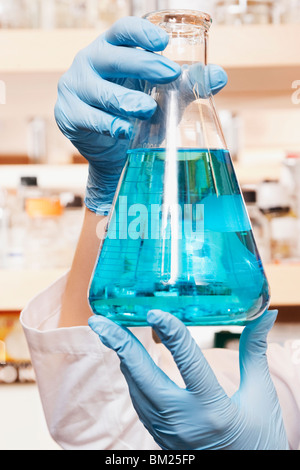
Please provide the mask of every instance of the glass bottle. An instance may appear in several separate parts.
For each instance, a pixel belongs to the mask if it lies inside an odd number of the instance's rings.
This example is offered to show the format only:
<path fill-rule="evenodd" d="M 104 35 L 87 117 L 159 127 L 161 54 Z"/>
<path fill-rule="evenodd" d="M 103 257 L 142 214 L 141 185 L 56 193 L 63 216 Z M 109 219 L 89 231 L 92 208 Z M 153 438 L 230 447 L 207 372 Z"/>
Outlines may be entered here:
<path fill-rule="evenodd" d="M 281 5 L 282 9 L 282 22 L 285 23 L 290 23 L 294 24 L 296 23 L 300 23 L 300 0 L 282 0 L 278 3 Z"/>
<path fill-rule="evenodd" d="M 222 0 L 216 2 L 216 19 L 219 24 L 235 25 L 248 24 L 265 24 L 272 23 L 275 13 L 274 11 L 276 2 L 269 0 Z"/>
<path fill-rule="evenodd" d="M 211 17 L 204 13 L 184 10 L 168 11 L 150 13 L 146 18 L 166 30 L 171 38 L 163 54 L 181 64 L 182 72 L 178 79 L 168 84 L 146 84 L 145 91 L 153 96 L 157 103 L 157 109 L 151 120 L 137 121 L 124 170 L 121 177 L 90 285 L 89 302 L 94 313 L 104 315 L 121 324 L 129 326 L 147 326 L 146 316 L 149 309 L 159 309 L 171 312 L 188 325 L 210 325 L 243 324 L 261 314 L 269 304 L 268 285 L 252 232 L 250 222 L 223 135 L 208 82 L 207 67 L 207 43 Z"/>
<path fill-rule="evenodd" d="M 12 28 L 16 29 L 25 28 L 37 28 L 39 23 L 39 7 L 38 0 L 0 0 L 0 28 Z"/>
<path fill-rule="evenodd" d="M 128 16 L 131 12 L 131 1 L 125 0 L 89 0 L 88 4 L 88 8 L 90 13 L 90 25 L 94 27 L 99 29 L 111 26 L 114 22 L 123 17 Z"/>
<path fill-rule="evenodd" d="M 295 258 L 297 254 L 298 234 L 298 222 L 296 214 L 291 207 L 291 201 L 289 196 L 281 182 L 276 180 L 265 180 L 258 186 L 258 204 L 261 211 L 268 220 L 271 244 L 271 258 L 273 262 L 278 263 L 284 260 Z"/>

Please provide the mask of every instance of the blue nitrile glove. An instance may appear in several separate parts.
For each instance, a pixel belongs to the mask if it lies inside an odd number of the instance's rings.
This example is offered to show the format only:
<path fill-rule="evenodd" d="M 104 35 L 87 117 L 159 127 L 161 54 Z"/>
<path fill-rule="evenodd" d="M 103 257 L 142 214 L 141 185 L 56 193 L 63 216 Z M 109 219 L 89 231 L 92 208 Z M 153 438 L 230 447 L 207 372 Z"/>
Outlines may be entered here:
<path fill-rule="evenodd" d="M 104 317 L 94 316 L 88 322 L 106 346 L 116 351 L 120 359 L 122 371 L 128 384 L 132 402 L 141 421 L 162 449 L 175 450 L 226 450 L 267 450 L 288 449 L 288 444 L 276 391 L 270 376 L 266 355 L 267 343 L 267 335 L 277 316 L 277 311 L 265 312 L 262 316 L 248 324 L 244 329 L 240 341 L 240 388 L 230 399 L 220 385 L 201 351 L 182 322 L 173 315 L 159 311 L 153 311 L 148 313 L 148 321 L 172 354 L 187 388 L 180 388 L 156 365 L 144 348 L 130 331 L 112 322 Z"/>
<path fill-rule="evenodd" d="M 135 17 L 127 17 L 118 21 L 108 30 L 87 47 L 78 53 L 71 67 L 60 80 L 58 88 L 58 97 L 55 109 L 56 122 L 63 133 L 89 162 L 89 174 L 85 202 L 89 209 L 100 214 L 107 214 L 110 208 L 121 172 L 125 162 L 134 119 L 149 119 L 156 110 L 156 103 L 153 98 L 143 93 L 145 80 L 154 83 L 167 83 L 177 78 L 181 72 L 179 65 L 158 54 L 153 53 L 164 50 L 168 42 L 168 34 L 147 20 Z M 227 77 L 222 68 L 217 66 L 209 66 L 208 70 L 209 80 L 213 94 L 217 92 L 226 85 Z"/>

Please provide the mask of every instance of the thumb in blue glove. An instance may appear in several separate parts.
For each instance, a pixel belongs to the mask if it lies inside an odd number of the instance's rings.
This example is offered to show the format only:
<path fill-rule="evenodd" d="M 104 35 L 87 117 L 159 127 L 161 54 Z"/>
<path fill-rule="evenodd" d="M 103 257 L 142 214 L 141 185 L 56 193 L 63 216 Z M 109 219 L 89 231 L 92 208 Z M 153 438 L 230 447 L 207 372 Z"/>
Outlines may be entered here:
<path fill-rule="evenodd" d="M 276 391 L 270 376 L 266 355 L 267 345 L 267 335 L 277 316 L 277 311 L 268 311 L 245 327 L 240 340 L 240 366 L 241 380 L 239 389 L 231 398 L 225 393 L 201 351 L 182 322 L 173 315 L 159 311 L 153 311 L 148 313 L 148 321 L 163 343 L 170 350 L 187 388 L 179 387 L 157 366 L 142 345 L 130 331 L 112 322 L 104 317 L 92 317 L 89 321 L 90 327 L 97 333 L 104 344 L 115 351 L 119 357 L 122 371 L 128 384 L 131 398 L 136 411 L 141 421 L 162 449 L 175 450 L 198 450 L 207 449 L 248 450 L 288 449 L 288 444 Z"/>

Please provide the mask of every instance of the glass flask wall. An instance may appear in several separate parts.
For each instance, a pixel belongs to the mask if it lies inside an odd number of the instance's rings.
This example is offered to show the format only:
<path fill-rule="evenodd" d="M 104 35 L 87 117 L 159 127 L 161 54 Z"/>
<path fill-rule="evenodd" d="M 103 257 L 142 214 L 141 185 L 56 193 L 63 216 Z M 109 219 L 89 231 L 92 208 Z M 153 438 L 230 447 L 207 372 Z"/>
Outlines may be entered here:
<path fill-rule="evenodd" d="M 209 25 L 209 17 L 198 12 L 157 12 L 154 20 L 170 33 L 169 49 L 182 55 L 185 46 L 187 57 L 194 57 L 182 64 L 182 74 L 172 83 L 160 85 L 146 84 L 145 92 L 151 93 L 157 103 L 157 110 L 150 120 L 137 122 L 123 173 L 118 188 L 104 238 L 102 242 L 90 286 L 89 301 L 94 313 L 106 316 L 119 323 L 128 326 L 147 326 L 147 312 L 152 309 L 161 309 L 176 315 L 187 325 L 209 325 L 242 324 L 258 316 L 267 308 L 269 301 L 269 287 L 253 235 L 252 229 L 229 153 L 226 147 L 207 79 L 206 56 L 206 36 Z M 197 44 L 197 54 L 190 50 Z"/>

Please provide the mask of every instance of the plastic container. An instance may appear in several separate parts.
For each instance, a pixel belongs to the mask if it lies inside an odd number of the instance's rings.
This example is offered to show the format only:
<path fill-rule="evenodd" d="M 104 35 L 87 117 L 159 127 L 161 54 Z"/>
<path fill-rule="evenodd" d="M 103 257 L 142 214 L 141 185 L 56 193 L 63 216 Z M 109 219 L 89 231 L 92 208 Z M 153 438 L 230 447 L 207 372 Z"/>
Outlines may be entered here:
<path fill-rule="evenodd" d="M 61 235 L 61 224 L 63 212 L 63 208 L 60 202 L 59 198 L 53 198 L 43 197 L 45 198 L 26 199 L 26 212 L 28 217 L 25 247 L 25 264 L 27 268 L 32 269 L 55 268 L 65 267 L 64 258 L 64 241 Z"/>
<path fill-rule="evenodd" d="M 13 313 L 0 313 L 0 384 L 11 384 L 17 382 L 35 382 L 35 377 L 31 362 L 30 355 L 25 336 L 19 320 L 19 314 Z"/>

